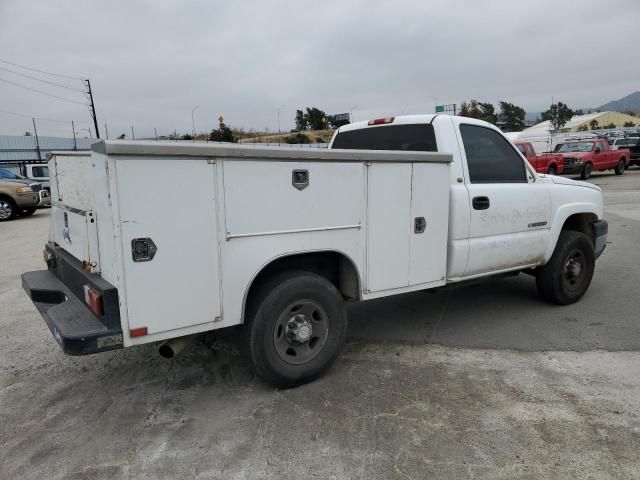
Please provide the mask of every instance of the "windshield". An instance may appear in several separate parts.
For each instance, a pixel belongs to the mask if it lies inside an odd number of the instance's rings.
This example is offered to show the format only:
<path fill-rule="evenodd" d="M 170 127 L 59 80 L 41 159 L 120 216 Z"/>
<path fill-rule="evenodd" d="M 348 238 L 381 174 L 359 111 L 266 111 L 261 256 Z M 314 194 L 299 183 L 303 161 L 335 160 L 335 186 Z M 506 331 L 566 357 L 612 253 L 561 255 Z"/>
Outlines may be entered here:
<path fill-rule="evenodd" d="M 22 176 L 17 174 L 7 169 L 0 169 L 0 178 L 9 179 L 24 179 L 26 178 Z"/>
<path fill-rule="evenodd" d="M 590 152 L 593 147 L 593 142 L 573 142 L 561 144 L 556 147 L 556 152 Z"/>

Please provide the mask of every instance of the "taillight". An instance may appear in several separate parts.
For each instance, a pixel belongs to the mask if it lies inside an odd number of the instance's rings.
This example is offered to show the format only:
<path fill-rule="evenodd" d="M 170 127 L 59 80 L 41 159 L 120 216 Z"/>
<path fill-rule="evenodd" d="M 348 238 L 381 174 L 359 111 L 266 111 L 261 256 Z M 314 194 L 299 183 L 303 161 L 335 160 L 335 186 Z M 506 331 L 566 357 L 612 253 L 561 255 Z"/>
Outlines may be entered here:
<path fill-rule="evenodd" d="M 129 331 L 131 337 L 136 337 L 143 336 L 148 334 L 148 330 L 147 327 L 140 327 L 138 328 L 130 329 L 130 333 Z"/>
<path fill-rule="evenodd" d="M 94 289 L 88 285 L 84 285 L 84 291 L 85 301 L 93 313 L 99 316 L 103 315 L 103 305 L 102 296 Z"/>
<path fill-rule="evenodd" d="M 369 119 L 368 125 L 375 125 L 388 124 L 393 122 L 395 118 L 396 117 L 383 117 L 385 118 L 381 118 L 370 120 Z"/>

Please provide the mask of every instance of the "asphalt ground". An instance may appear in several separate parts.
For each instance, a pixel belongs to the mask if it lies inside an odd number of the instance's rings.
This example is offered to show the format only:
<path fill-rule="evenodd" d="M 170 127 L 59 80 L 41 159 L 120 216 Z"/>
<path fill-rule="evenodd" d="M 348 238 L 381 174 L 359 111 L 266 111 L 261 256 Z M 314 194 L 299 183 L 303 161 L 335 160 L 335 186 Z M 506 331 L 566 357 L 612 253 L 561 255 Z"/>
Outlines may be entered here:
<path fill-rule="evenodd" d="M 493 279 L 480 284 L 447 291 L 413 293 L 350 306 L 349 341 L 345 352 L 323 379 L 292 390 L 274 390 L 255 377 L 243 357 L 196 341 L 172 360 L 161 359 L 152 345 L 84 357 L 64 356 L 20 286 L 20 273 L 42 267 L 42 245 L 47 239 L 49 212 L 41 209 L 33 217 L 0 223 L 0 479 L 314 478 L 403 479 L 434 478 L 560 478 L 640 478 L 640 304 L 636 290 L 640 279 L 640 169 L 633 167 L 623 175 L 595 174 L 592 181 L 603 187 L 610 238 L 587 295 L 577 304 L 565 307 L 547 305 L 537 297 L 533 278 L 526 276 Z"/>

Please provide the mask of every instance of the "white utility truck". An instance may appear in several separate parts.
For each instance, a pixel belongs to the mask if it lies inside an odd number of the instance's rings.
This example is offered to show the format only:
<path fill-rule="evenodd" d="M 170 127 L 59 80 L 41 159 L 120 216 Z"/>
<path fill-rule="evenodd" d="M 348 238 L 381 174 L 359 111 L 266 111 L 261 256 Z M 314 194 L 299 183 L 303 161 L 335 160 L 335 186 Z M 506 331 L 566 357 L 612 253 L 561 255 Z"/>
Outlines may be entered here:
<path fill-rule="evenodd" d="M 600 187 L 555 176 L 539 175 L 496 127 L 482 121 L 444 115 L 413 115 L 349 124 L 337 130 L 329 149 L 262 148 L 233 144 L 189 143 L 114 140 L 95 144 L 90 155 L 59 153 L 50 158 L 52 204 L 50 239 L 44 250 L 47 270 L 24 273 L 23 285 L 65 353 L 81 355 L 161 341 L 166 353 L 174 352 L 190 335 L 239 325 L 246 351 L 258 374 L 275 386 L 292 386 L 316 378 L 329 367 L 344 343 L 347 323 L 344 304 L 418 290 L 437 288 L 471 279 L 522 271 L 534 274 L 541 297 L 559 304 L 570 304 L 582 297 L 591 282 L 595 260 L 605 248 L 607 230 Z"/>

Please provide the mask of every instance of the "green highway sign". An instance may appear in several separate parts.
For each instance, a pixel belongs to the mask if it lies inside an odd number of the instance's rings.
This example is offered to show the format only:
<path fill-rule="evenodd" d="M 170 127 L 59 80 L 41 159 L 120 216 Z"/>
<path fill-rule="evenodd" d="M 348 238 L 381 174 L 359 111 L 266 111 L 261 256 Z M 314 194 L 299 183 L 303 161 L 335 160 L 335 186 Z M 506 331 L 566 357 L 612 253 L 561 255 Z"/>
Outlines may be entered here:
<path fill-rule="evenodd" d="M 436 105 L 435 110 L 436 113 L 439 113 L 444 112 L 445 107 L 443 106 L 445 105 Z"/>

